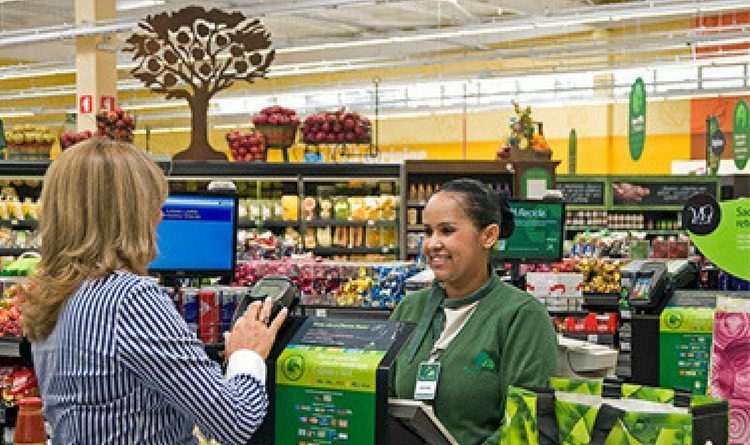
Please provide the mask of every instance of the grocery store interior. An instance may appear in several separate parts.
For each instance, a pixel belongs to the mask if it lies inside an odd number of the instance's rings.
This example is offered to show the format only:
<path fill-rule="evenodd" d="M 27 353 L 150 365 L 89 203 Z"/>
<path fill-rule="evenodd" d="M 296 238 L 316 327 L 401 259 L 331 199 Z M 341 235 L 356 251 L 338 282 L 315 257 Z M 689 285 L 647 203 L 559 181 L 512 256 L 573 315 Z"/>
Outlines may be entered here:
<path fill-rule="evenodd" d="M 231 329 L 238 306 L 271 294 L 297 317 L 269 357 L 269 369 L 277 371 L 270 418 L 293 425 L 252 443 L 313 444 L 458 443 L 437 434 L 440 417 L 388 403 L 388 365 L 408 337 L 408 331 L 390 331 L 388 317 L 408 292 L 429 287 L 435 277 L 422 250 L 426 234 L 422 215 L 428 201 L 449 180 L 471 177 L 508 196 L 515 219 L 515 233 L 492 248 L 491 265 L 502 281 L 524 290 L 545 305 L 558 336 L 556 393 L 575 392 L 578 379 L 602 382 L 591 394 L 606 398 L 608 385 L 616 385 L 622 399 L 645 397 L 660 414 L 682 409 L 690 422 L 679 438 L 658 443 L 750 444 L 750 193 L 750 7 L 747 0 L 237 0 L 191 2 L 180 0 L 0 0 L 0 287 L 0 385 L 3 394 L 2 439 L 13 440 L 19 404 L 40 396 L 27 341 L 22 334 L 18 298 L 39 260 L 39 200 L 45 171 L 61 152 L 93 136 L 128 142 L 148 152 L 167 176 L 170 195 L 163 209 L 226 205 L 232 216 L 220 224 L 165 219 L 158 229 L 159 255 L 148 268 L 213 359 L 223 363 L 223 332 Z M 350 331 L 352 318 L 364 323 L 385 358 L 363 372 L 375 380 L 370 410 L 358 411 L 364 432 L 356 433 L 279 411 L 310 396 L 287 391 L 301 384 L 284 373 L 290 348 L 316 328 L 311 344 L 344 351 L 371 347 Z M 394 421 L 421 438 L 394 439 Z M 684 409 L 708 394 L 703 411 Z M 329 409 L 355 402 L 328 397 Z M 327 364 L 344 373 L 350 361 Z M 641 386 L 661 388 L 661 393 L 638 392 Z M 504 429 L 516 425 L 506 410 Z M 315 347 L 305 356 L 314 365 Z"/>

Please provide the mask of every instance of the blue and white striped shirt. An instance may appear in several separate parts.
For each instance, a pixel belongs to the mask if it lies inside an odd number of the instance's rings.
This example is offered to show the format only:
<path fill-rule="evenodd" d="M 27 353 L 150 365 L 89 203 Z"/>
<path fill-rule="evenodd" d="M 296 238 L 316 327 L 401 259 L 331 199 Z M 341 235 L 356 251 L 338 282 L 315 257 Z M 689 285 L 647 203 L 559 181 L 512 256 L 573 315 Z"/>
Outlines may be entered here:
<path fill-rule="evenodd" d="M 43 414 L 52 427 L 54 444 L 145 444 L 156 445 L 193 444 L 197 442 L 192 433 L 196 423 L 202 432 L 224 444 L 244 444 L 261 423 L 267 411 L 268 401 L 263 383 L 251 375 L 241 374 L 223 380 L 220 366 L 207 357 L 200 342 L 190 330 L 169 299 L 162 295 L 157 286 L 145 278 L 126 272 L 116 272 L 103 279 L 85 282 L 71 297 L 62 310 L 55 328 L 46 340 L 33 344 L 33 355 L 43 401 Z"/>

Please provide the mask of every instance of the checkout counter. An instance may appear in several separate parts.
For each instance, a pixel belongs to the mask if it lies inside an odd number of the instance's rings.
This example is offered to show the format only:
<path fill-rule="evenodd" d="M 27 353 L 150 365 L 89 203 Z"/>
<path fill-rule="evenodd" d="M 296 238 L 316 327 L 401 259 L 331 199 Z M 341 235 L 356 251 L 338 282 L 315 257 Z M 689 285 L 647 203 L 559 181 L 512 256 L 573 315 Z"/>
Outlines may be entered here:
<path fill-rule="evenodd" d="M 249 443 L 255 445 L 318 445 L 341 444 L 374 445 L 450 445 L 456 442 L 435 416 L 430 407 L 418 401 L 388 399 L 388 379 L 389 367 L 414 328 L 414 324 L 372 319 L 359 319 L 288 316 L 267 361 L 267 387 L 270 403 L 268 416 Z M 294 306 L 299 291 L 287 277 L 267 277 L 259 282 L 239 305 L 235 318 L 240 315 L 251 301 L 269 296 L 280 306 Z"/>

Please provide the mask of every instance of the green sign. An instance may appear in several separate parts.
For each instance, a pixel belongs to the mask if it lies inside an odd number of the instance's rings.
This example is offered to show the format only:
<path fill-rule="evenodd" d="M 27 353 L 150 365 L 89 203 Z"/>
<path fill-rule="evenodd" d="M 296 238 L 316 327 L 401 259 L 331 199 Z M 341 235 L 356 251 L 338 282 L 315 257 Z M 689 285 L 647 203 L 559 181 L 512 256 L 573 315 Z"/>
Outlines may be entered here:
<path fill-rule="evenodd" d="M 705 257 L 722 269 L 733 275 L 746 280 L 750 279 L 750 218 L 750 197 L 718 203 L 721 212 L 717 212 L 709 203 L 699 202 L 691 207 L 689 201 L 682 217 L 692 241 Z M 701 227 L 708 227 L 705 231 L 697 230 Z M 696 229 L 690 229 L 694 225 Z M 703 236 L 700 232 L 706 232 Z"/>
<path fill-rule="evenodd" d="M 562 258 L 563 225 L 564 214 L 562 203 L 556 202 L 530 201 L 510 201 L 510 209 L 514 215 L 515 228 L 510 238 L 498 240 L 492 253 L 493 258 L 513 260 L 544 259 L 555 260 Z"/>
<path fill-rule="evenodd" d="M 718 174 L 720 160 L 720 156 L 716 154 L 715 145 L 717 145 L 720 138 L 717 132 L 720 132 L 720 126 L 716 116 L 713 116 L 707 119 L 706 148 L 706 156 L 707 166 L 706 171 L 713 175 Z"/>
<path fill-rule="evenodd" d="M 278 358 L 276 370 L 275 443 L 281 445 L 349 443 L 353 444 L 374 445 L 376 438 L 376 372 L 392 341 L 397 324 L 385 321 L 316 319 L 309 318 Z"/>
<path fill-rule="evenodd" d="M 707 387 L 713 327 L 714 310 L 710 308 L 668 307 L 662 313 L 660 317 L 659 356 L 659 386 L 665 388 L 676 388 L 690 391 L 696 394 L 705 395 Z"/>
<path fill-rule="evenodd" d="M 629 104 L 629 143 L 630 153 L 633 160 L 639 160 L 643 151 L 645 139 L 646 115 L 646 92 L 643 80 L 639 76 L 633 84 L 631 88 Z"/>
<path fill-rule="evenodd" d="M 750 156 L 748 148 L 750 141 L 750 111 L 747 104 L 744 100 L 740 100 L 737 104 L 734 111 L 733 128 L 733 140 L 732 142 L 734 162 L 737 169 L 740 170 L 744 169 Z"/>
<path fill-rule="evenodd" d="M 576 170 L 577 145 L 577 134 L 575 129 L 571 129 L 569 135 L 569 168 L 568 174 L 575 174 Z"/>

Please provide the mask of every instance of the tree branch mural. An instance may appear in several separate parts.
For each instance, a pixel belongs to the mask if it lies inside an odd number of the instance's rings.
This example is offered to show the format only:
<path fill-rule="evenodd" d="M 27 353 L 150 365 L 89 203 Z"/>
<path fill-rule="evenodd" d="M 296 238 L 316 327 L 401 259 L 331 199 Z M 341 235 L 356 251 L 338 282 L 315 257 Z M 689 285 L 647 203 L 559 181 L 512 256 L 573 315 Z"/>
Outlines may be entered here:
<path fill-rule="evenodd" d="M 275 52 L 271 48 L 270 35 L 257 19 L 249 19 L 239 12 L 230 13 L 215 9 L 207 11 L 201 7 L 191 6 L 171 13 L 167 12 L 149 16 L 138 25 L 140 29 L 129 37 L 125 51 L 134 53 L 132 59 L 139 64 L 130 72 L 152 91 L 165 94 L 167 99 L 184 99 L 188 101 L 192 115 L 192 130 L 190 147 L 176 155 L 175 159 L 207 160 L 216 159 L 226 159 L 225 155 L 212 149 L 207 138 L 207 116 L 209 101 L 215 94 L 241 80 L 253 83 L 255 78 L 264 78 L 268 68 L 274 58 Z"/>

